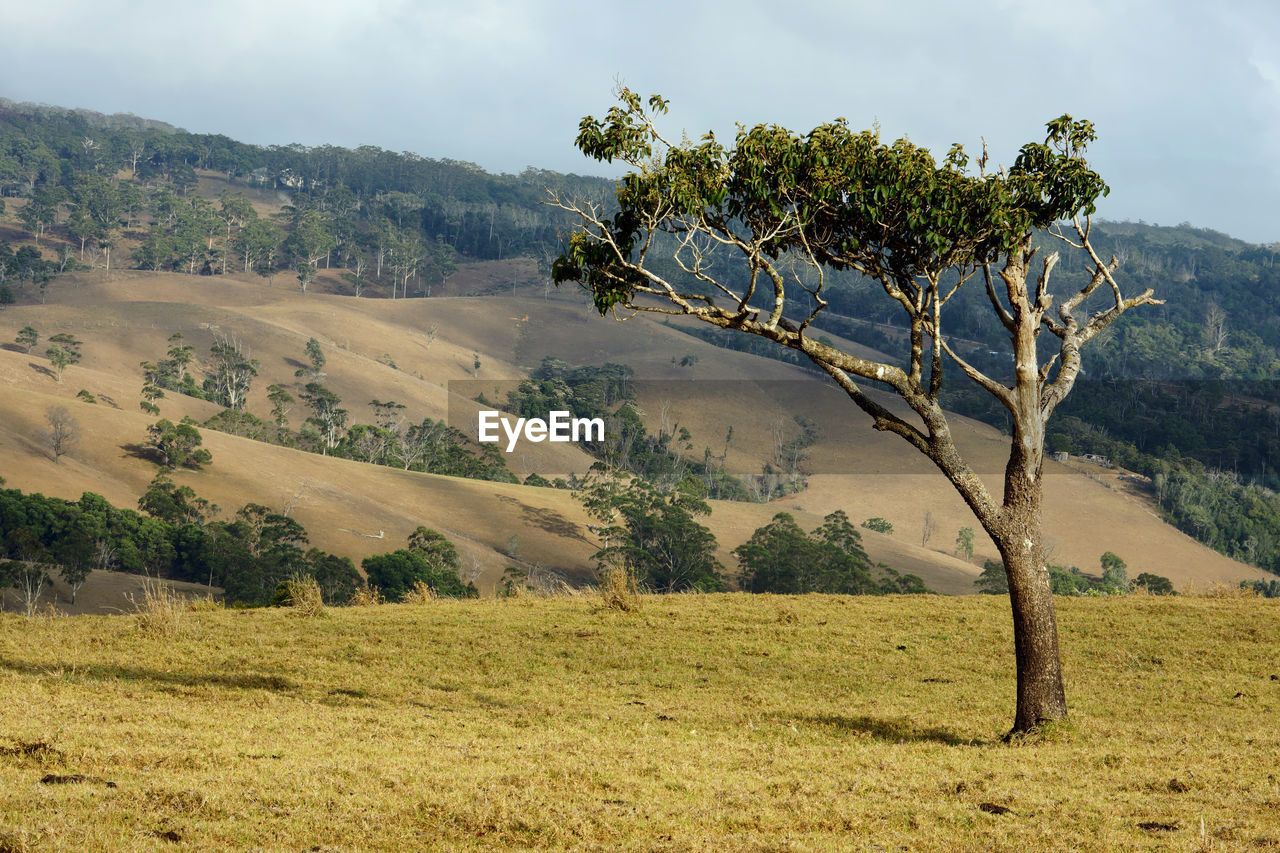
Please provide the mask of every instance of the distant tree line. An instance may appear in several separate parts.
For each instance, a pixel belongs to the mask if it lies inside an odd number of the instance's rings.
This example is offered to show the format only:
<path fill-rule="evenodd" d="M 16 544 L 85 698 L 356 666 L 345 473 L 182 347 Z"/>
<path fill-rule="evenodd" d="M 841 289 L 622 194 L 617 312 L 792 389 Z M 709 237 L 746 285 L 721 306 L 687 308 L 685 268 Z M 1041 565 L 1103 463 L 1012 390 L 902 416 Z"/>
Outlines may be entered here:
<path fill-rule="evenodd" d="M 598 463 L 576 494 L 589 516 L 598 523 L 589 528 L 601 545 L 594 556 L 602 579 L 621 570 L 636 588 L 660 593 L 724 591 L 727 587 L 724 569 L 716 556 L 717 538 L 697 519 L 710 513 L 705 487 L 694 475 L 664 489 L 647 480 Z M 873 565 L 862 548 L 860 535 L 842 511 L 828 515 L 821 526 L 807 535 L 788 513 L 781 513 L 732 552 L 739 562 L 741 589 L 755 593 L 798 594 L 814 593 L 851 594 L 927 593 L 923 580 L 914 574 L 902 574 L 882 564 Z"/>
<path fill-rule="evenodd" d="M 1280 494 L 1258 484 L 1246 482 L 1240 475 L 1207 467 L 1197 459 L 1180 455 L 1175 448 L 1165 447 L 1159 455 L 1139 451 L 1131 444 L 1109 436 L 1078 418 L 1064 417 L 1057 420 L 1048 440 L 1056 446 L 1069 447 L 1075 452 L 1088 452 L 1107 456 L 1117 465 L 1145 476 L 1156 502 L 1167 520 L 1179 529 L 1225 555 L 1280 574 Z"/>
<path fill-rule="evenodd" d="M 76 502 L 0 488 L 0 585 L 17 588 L 29 613 L 33 611 L 55 571 L 72 589 L 72 602 L 91 570 L 112 570 L 222 587 L 227 602 L 255 606 L 269 604 L 282 581 L 299 577 L 315 578 L 327 604 L 347 604 L 364 581 L 350 560 L 308 546 L 308 532 L 294 519 L 258 504 L 247 504 L 226 520 L 213 520 L 217 508 L 161 472 L 138 502 L 142 512 L 114 507 L 98 494 L 86 493 Z M 363 561 L 370 583 L 394 601 L 419 579 L 441 596 L 474 596 L 474 586 L 463 583 L 457 575 L 457 557 L 452 545 L 440 534 L 422 526 L 410 537 L 409 548 Z"/>
<path fill-rule="evenodd" d="M 1126 562 L 1114 552 L 1106 551 L 1100 557 L 1101 576 L 1087 575 L 1075 566 L 1068 567 L 1052 564 L 1048 565 L 1054 595 L 1081 596 L 1122 595 L 1141 590 L 1153 595 L 1176 595 L 1170 578 L 1144 571 L 1131 580 L 1128 575 Z M 1008 594 L 1005 569 L 999 561 L 987 559 L 981 574 L 974 582 L 980 592 L 987 594 Z"/>

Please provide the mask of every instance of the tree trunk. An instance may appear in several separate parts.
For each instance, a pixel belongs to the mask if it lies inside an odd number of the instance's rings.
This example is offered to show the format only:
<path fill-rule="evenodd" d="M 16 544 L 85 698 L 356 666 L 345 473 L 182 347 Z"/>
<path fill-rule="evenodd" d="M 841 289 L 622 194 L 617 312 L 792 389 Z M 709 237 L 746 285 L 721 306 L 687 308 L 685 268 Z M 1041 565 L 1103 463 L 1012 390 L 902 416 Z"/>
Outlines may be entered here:
<path fill-rule="evenodd" d="M 1017 681 L 1017 696 L 1015 720 L 1011 735 L 1025 733 L 1043 723 L 1066 719 L 1067 711 L 1057 637 L 1056 620 L 1049 573 L 1042 558 L 1042 549 L 1038 546 L 1028 549 L 1025 544 L 1033 539 L 1029 535 L 1023 540 L 997 543 L 1006 567 L 1014 628 Z"/>
<path fill-rule="evenodd" d="M 1017 674 L 1017 707 L 1011 736 L 1028 732 L 1042 723 L 1063 720 L 1067 717 L 1052 590 L 1043 547 L 1042 512 L 1044 444 L 1046 416 L 1042 408 L 1042 384 L 1036 348 L 1036 337 L 1042 317 L 1027 288 L 1027 265 L 1031 256 L 1029 235 L 1018 251 L 1012 254 L 1000 276 L 1007 283 L 1011 312 L 1011 342 L 1014 351 L 1015 377 L 1010 400 L 1013 427 L 1005 473 L 1002 507 L 993 524 L 984 523 L 998 548 L 1006 570 L 1014 627 Z"/>
<path fill-rule="evenodd" d="M 1017 700 L 1014 726 L 1009 735 L 1027 733 L 1043 723 L 1066 719 L 1067 711 L 1058 644 L 1055 611 L 1049 572 L 1045 563 L 1042 532 L 1043 419 L 1034 416 L 1015 424 L 1011 453 L 1005 472 L 1003 510 L 991 533 L 1005 566 L 1013 619 L 1017 676 Z"/>

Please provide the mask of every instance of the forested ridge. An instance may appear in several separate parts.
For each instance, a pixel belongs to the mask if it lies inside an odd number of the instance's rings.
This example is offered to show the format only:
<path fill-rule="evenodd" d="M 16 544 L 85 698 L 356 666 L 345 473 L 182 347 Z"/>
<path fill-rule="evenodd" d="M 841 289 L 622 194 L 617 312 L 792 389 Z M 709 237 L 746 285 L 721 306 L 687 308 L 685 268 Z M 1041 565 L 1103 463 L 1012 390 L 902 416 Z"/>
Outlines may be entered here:
<path fill-rule="evenodd" d="M 603 197 L 608 181 L 529 168 L 520 175 L 493 175 L 473 164 L 363 146 L 354 150 L 333 146 L 249 145 L 218 134 L 193 134 L 158 122 L 0 100 L 0 199 L 22 197 L 21 222 L 39 241 L 49 230 L 62 229 L 75 255 L 62 248 L 54 273 L 75 264 L 211 273 L 258 270 L 265 275 L 286 268 L 296 271 L 304 288 L 318 265 L 349 269 L 357 295 L 367 283 L 391 284 L 391 295 L 429 295 L 431 284 L 451 272 L 454 259 L 497 259 L 550 252 L 565 221 L 562 213 L 541 204 L 548 188 Z M 286 206 L 282 217 L 262 218 L 237 189 L 270 191 Z M 199 196 L 197 170 L 219 173 L 233 189 L 216 202 Z M 111 251 L 125 240 L 139 244 L 127 257 L 111 259 Z M 34 269 L 32 279 L 49 270 Z"/>

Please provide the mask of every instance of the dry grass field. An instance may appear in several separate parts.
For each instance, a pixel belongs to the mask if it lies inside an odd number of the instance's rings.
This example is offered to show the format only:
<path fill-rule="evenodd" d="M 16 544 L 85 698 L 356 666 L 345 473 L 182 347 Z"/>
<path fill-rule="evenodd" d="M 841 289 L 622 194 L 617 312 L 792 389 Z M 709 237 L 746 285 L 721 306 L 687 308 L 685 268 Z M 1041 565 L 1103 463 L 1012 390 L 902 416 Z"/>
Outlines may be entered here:
<path fill-rule="evenodd" d="M 167 622 L 122 615 L 0 620 L 0 850 L 507 850 L 1280 850 L 1280 603 L 1265 600 L 1185 598 L 1058 599 L 1071 723 L 1019 743 L 1000 741 L 1013 715 L 1013 666 L 1007 601 L 997 597 L 800 598 L 730 595 L 643 597 L 636 613 L 607 610 L 596 596 L 464 601 L 327 610 L 316 619 L 281 610 L 184 610 Z"/>

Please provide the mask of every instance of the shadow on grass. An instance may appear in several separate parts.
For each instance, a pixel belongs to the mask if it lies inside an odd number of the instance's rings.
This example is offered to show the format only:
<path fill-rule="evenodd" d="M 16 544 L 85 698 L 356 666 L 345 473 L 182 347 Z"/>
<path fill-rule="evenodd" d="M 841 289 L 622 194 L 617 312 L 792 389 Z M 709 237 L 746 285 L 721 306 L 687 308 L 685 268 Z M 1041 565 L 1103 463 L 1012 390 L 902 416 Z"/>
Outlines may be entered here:
<path fill-rule="evenodd" d="M 58 378 L 55 371 L 43 365 L 33 362 L 29 362 L 28 366 L 37 372 L 50 378 L 57 380 Z"/>
<path fill-rule="evenodd" d="M 120 448 L 125 456 L 152 462 L 158 465 L 163 465 L 164 459 L 163 455 L 155 448 L 138 444 L 131 443 L 120 445 Z"/>
<path fill-rule="evenodd" d="M 876 740 L 891 743 L 934 742 L 954 746 L 972 746 L 985 745 L 985 741 L 962 737 L 948 730 L 940 728 L 924 728 L 904 719 L 881 719 L 865 716 L 820 715 L 800 718 L 801 721 L 852 733 L 864 734 Z"/>
<path fill-rule="evenodd" d="M 0 657 L 0 668 L 27 675 L 40 676 L 62 676 L 74 680 L 151 682 L 158 685 L 174 685 L 190 687 L 207 686 L 240 689 L 255 689 L 288 692 L 296 689 L 297 685 L 282 676 L 250 673 L 173 672 L 142 667 L 98 664 L 79 665 L 66 667 L 52 664 L 39 664 Z"/>
<path fill-rule="evenodd" d="M 551 508 L 531 506 L 511 497 L 499 495 L 498 499 L 504 502 L 515 504 L 521 511 L 523 520 L 528 524 L 539 528 L 556 536 L 589 542 L 581 531 L 578 525 L 560 513 Z"/>

